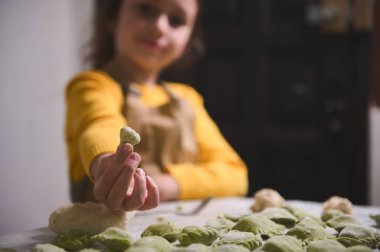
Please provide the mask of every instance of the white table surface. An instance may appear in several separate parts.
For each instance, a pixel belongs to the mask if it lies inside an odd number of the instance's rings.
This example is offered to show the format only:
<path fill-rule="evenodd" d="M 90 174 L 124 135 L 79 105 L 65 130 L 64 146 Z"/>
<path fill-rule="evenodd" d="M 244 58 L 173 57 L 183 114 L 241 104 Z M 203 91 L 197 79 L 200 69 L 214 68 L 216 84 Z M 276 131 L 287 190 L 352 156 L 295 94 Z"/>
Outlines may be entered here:
<path fill-rule="evenodd" d="M 157 208 L 147 211 L 141 212 L 137 212 L 134 218 L 130 222 L 128 226 L 128 232 L 136 239 L 138 239 L 143 230 L 149 225 L 157 222 L 163 218 L 177 223 L 183 227 L 190 225 L 203 225 L 206 221 L 223 214 L 237 214 L 250 212 L 250 207 L 253 203 L 252 198 L 234 197 L 230 198 L 213 198 L 206 207 L 196 215 L 190 216 L 184 216 L 176 214 L 181 208 L 184 211 L 192 209 L 199 204 L 200 200 L 188 201 L 166 202 L 160 204 Z M 27 251 L 36 244 L 41 243 L 47 243 L 51 242 L 55 235 L 47 227 L 10 234 L 0 236 L 0 248 L 5 247 L 10 247 L 20 251 Z M 353 215 L 357 217 L 363 225 L 368 226 L 375 227 L 375 222 L 369 218 L 369 214 L 380 214 L 380 207 L 368 206 L 353 206 Z M 298 207 L 310 213 L 320 216 L 322 212 L 322 204 L 317 202 L 313 202 L 293 200 L 289 200 L 285 203 L 297 207 Z M 47 216 L 47 221 L 50 216 Z"/>

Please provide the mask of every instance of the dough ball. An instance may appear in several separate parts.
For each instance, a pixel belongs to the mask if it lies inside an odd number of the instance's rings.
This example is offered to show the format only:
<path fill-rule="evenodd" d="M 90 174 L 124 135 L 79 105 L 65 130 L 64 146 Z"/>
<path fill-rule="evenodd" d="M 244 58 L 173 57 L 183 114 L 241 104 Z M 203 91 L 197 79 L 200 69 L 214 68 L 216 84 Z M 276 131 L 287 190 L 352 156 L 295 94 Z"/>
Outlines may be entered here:
<path fill-rule="evenodd" d="M 130 143 L 133 146 L 137 144 L 141 141 L 141 137 L 140 136 L 136 131 L 131 128 L 127 126 L 120 128 L 120 144 Z"/>
<path fill-rule="evenodd" d="M 279 207 L 284 205 L 285 201 L 283 197 L 276 191 L 272 189 L 265 188 L 258 191 L 254 194 L 253 198 L 255 202 L 251 207 L 251 210 L 255 212 L 259 212 L 267 208 L 272 207 Z"/>
<path fill-rule="evenodd" d="M 352 212 L 352 203 L 346 198 L 345 198 L 338 196 L 333 196 L 331 197 L 323 203 L 323 211 L 325 212 L 331 209 L 337 209 L 347 214 L 351 214 Z"/>
<path fill-rule="evenodd" d="M 50 230 L 56 233 L 60 233 L 74 229 L 81 230 L 89 234 L 97 234 L 104 231 L 107 227 L 117 227 L 121 229 L 126 230 L 128 222 L 134 215 L 135 211 L 127 212 L 120 210 L 114 211 L 102 204 L 93 202 L 87 202 L 85 203 L 69 203 L 58 208 L 52 212 L 49 218 L 49 224 L 48 226 Z"/>

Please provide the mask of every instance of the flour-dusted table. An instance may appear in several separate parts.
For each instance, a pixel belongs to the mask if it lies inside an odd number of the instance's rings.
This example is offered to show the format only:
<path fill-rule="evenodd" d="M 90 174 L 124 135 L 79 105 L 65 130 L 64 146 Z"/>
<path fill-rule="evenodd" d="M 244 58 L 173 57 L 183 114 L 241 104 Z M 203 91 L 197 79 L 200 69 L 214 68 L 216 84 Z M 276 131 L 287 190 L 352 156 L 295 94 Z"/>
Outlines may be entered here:
<path fill-rule="evenodd" d="M 176 214 L 180 211 L 186 212 L 196 207 L 201 202 L 198 200 L 186 201 L 164 202 L 160 204 L 157 208 L 147 211 L 137 212 L 134 218 L 132 218 L 128 226 L 128 232 L 132 235 L 134 239 L 138 239 L 143 230 L 151 224 L 163 219 L 176 222 L 183 227 L 190 225 L 203 225 L 206 221 L 214 218 L 219 215 L 228 214 L 241 214 L 250 212 L 250 207 L 253 203 L 253 198 L 235 197 L 229 198 L 213 198 L 198 214 L 187 216 Z M 15 248 L 18 251 L 29 251 L 35 244 L 42 243 L 47 243 L 51 242 L 55 235 L 47 228 L 40 228 L 32 230 L 0 236 L 0 248 L 5 247 Z M 355 206 L 353 208 L 353 215 L 357 217 L 363 225 L 368 226 L 375 227 L 375 222 L 369 218 L 369 214 L 380 214 L 380 207 L 368 206 Z M 298 207 L 308 212 L 319 216 L 322 212 L 322 204 L 317 202 L 302 201 L 296 200 L 288 200 L 286 203 L 293 206 Z"/>

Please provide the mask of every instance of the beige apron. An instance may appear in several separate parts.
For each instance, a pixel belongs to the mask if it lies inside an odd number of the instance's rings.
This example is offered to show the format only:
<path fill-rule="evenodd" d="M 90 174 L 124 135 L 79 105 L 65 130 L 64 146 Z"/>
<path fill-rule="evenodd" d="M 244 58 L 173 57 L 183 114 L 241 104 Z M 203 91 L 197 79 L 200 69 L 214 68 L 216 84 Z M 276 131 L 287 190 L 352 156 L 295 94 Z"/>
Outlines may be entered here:
<path fill-rule="evenodd" d="M 145 171 L 149 175 L 165 172 L 165 166 L 176 163 L 195 163 L 198 151 L 195 139 L 194 126 L 194 111 L 187 101 L 181 98 L 173 92 L 167 84 L 162 83 L 161 86 L 169 98 L 169 102 L 157 107 L 150 107 L 142 104 L 139 91 L 134 85 L 122 85 L 126 100 L 124 108 L 124 114 L 127 119 L 128 125 L 137 131 L 141 136 L 141 142 L 135 146 L 135 151 L 141 155 L 142 159 L 140 165 Z M 71 190 L 72 200 L 82 202 L 90 200 L 94 202 L 93 190 L 93 186 L 87 177 L 83 181 L 71 184 Z M 119 83 L 128 83 L 121 79 L 116 67 L 110 66 L 105 71 Z"/>
<path fill-rule="evenodd" d="M 142 140 L 139 144 L 135 146 L 135 151 L 139 153 L 142 157 L 141 166 L 147 174 L 155 174 L 163 172 L 167 165 L 175 163 L 195 163 L 197 154 L 197 150 L 194 133 L 194 114 L 193 110 L 185 100 L 181 99 L 175 94 L 170 89 L 166 84 L 161 84 L 166 93 L 170 98 L 169 102 L 161 106 L 155 107 L 149 107 L 142 105 L 138 92 L 130 90 L 129 94 L 126 96 L 125 113 L 129 126 L 139 132 Z"/>

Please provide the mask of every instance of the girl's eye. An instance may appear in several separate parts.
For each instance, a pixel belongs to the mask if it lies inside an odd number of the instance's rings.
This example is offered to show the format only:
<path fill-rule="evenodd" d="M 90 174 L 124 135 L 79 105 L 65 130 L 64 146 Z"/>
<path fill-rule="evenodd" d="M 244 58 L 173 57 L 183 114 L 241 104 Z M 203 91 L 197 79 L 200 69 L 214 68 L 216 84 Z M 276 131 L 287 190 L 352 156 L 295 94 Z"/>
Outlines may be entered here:
<path fill-rule="evenodd" d="M 156 10 L 152 5 L 146 3 L 142 3 L 137 5 L 137 10 L 142 14 L 146 16 L 153 16 L 155 15 L 157 11 Z"/>
<path fill-rule="evenodd" d="M 184 25 L 187 22 L 184 20 L 185 19 L 179 16 L 171 16 L 170 15 L 169 20 L 171 26 L 176 28 L 177 27 Z"/>

